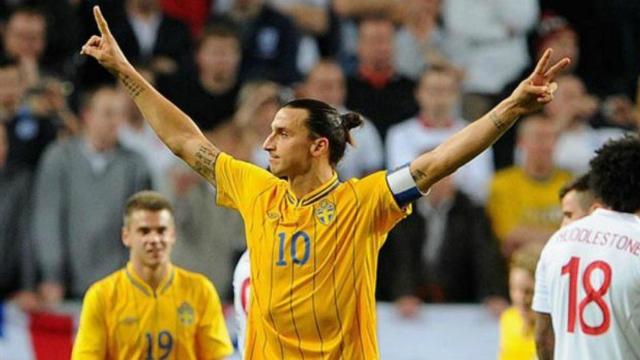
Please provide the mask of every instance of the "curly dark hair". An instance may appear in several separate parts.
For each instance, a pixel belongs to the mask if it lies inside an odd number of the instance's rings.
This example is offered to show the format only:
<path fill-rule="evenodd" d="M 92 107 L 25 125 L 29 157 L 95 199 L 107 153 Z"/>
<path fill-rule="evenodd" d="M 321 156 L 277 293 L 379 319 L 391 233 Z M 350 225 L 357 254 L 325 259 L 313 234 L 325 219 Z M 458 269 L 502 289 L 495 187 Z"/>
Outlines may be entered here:
<path fill-rule="evenodd" d="M 634 213 L 640 210 L 640 139 L 636 136 L 628 135 L 620 139 L 608 142 L 599 149 L 596 156 L 590 162 L 591 169 L 590 180 L 590 185 L 597 197 L 613 210 L 621 212 Z"/>

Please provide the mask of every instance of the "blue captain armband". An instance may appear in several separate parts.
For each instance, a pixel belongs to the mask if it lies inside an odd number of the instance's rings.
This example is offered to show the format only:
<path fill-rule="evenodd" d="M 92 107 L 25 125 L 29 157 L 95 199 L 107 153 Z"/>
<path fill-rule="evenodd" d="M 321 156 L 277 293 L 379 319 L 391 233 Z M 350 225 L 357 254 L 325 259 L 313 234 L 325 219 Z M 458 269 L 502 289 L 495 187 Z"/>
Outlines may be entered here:
<path fill-rule="evenodd" d="M 419 190 L 415 181 L 410 171 L 410 165 L 408 164 L 388 173 L 386 179 L 392 194 L 397 204 L 401 207 L 407 206 L 407 205 L 423 196 L 429 193 L 423 193 Z"/>

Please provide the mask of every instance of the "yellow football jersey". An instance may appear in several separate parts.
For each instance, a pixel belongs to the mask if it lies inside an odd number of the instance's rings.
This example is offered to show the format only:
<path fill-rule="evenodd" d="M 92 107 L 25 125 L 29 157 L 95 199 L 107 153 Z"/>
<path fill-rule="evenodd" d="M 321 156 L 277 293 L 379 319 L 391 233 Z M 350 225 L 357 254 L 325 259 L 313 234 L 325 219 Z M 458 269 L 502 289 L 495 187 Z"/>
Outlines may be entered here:
<path fill-rule="evenodd" d="M 541 181 L 534 180 L 527 176 L 520 167 L 512 167 L 497 172 L 491 184 L 490 192 L 487 204 L 487 210 L 497 237 L 502 241 L 518 224 L 552 231 L 559 227 L 562 217 L 558 196 L 559 189 L 572 178 L 571 173 L 557 169 L 548 179 Z"/>
<path fill-rule="evenodd" d="M 172 266 L 166 278 L 158 287 L 155 292 L 136 275 L 130 263 L 126 268 L 118 271 L 91 286 L 84 298 L 78 333 L 74 345 L 72 358 L 77 360 L 96 359 L 119 359 L 123 360 L 140 359 L 158 360 L 163 359 L 221 359 L 233 352 L 223 315 L 219 298 L 213 285 L 204 276 Z"/>
<path fill-rule="evenodd" d="M 533 329 L 527 330 L 525 328 L 524 320 L 516 307 L 510 307 L 500 316 L 500 340 L 498 360 L 533 360 L 537 358 L 536 353 L 534 335 Z"/>
<path fill-rule="evenodd" d="M 387 232 L 411 210 L 398 207 L 386 183 L 386 172 L 379 172 L 358 180 L 353 179 L 341 184 L 335 175 L 326 183 L 300 199 L 292 193 L 287 182 L 256 166 L 236 160 L 222 153 L 216 162 L 217 204 L 237 209 L 244 218 L 250 257 L 252 291 L 245 346 L 245 359 L 374 359 L 379 357 L 376 336 L 375 290 L 378 253 L 386 238 Z"/>

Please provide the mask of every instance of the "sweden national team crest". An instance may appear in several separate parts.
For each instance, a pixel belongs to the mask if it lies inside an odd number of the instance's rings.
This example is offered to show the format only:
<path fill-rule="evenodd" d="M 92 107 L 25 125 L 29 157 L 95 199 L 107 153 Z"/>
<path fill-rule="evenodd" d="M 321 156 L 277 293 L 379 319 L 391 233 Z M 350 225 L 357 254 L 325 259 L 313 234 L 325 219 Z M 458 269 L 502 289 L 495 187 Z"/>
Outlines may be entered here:
<path fill-rule="evenodd" d="M 186 302 L 183 302 L 177 310 L 178 316 L 178 318 L 181 324 L 185 326 L 189 326 L 193 324 L 195 319 L 194 320 L 195 316 L 193 308 Z"/>
<path fill-rule="evenodd" d="M 319 206 L 315 211 L 315 215 L 319 222 L 324 225 L 329 225 L 335 218 L 335 208 L 334 204 L 324 199 L 319 205 Z"/>

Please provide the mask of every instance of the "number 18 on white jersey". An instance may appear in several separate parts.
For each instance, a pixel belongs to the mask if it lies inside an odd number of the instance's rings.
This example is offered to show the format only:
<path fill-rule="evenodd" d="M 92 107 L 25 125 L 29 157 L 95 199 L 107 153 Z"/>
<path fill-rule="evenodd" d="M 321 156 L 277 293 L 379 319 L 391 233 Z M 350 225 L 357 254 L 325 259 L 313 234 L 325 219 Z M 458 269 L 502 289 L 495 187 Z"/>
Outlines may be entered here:
<path fill-rule="evenodd" d="M 543 250 L 537 269 L 533 309 L 538 312 L 551 314 L 555 338 L 554 359 L 640 359 L 640 218 L 631 214 L 598 209 L 592 215 L 568 225 L 554 234 Z"/>

